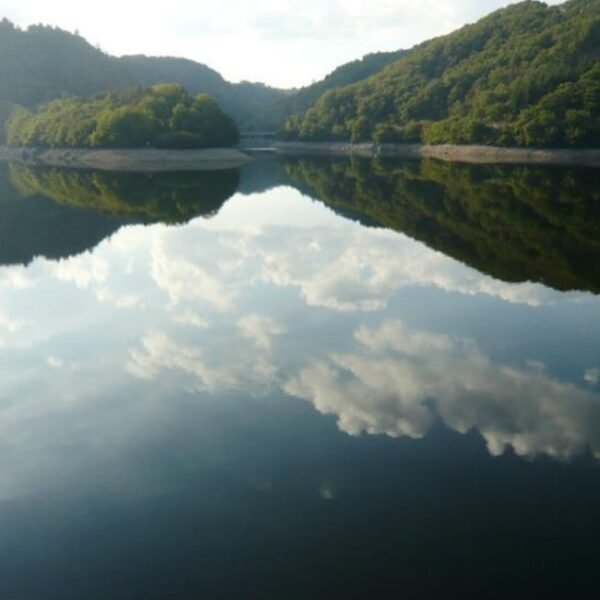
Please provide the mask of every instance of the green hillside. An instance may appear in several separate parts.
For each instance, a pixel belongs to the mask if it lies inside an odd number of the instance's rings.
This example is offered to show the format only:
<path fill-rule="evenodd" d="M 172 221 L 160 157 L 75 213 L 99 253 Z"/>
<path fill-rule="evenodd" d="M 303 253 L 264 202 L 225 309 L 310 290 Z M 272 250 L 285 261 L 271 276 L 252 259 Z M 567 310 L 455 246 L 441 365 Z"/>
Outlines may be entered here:
<path fill-rule="evenodd" d="M 275 128 L 282 117 L 275 109 L 275 105 L 289 94 L 285 91 L 270 87 L 260 83 L 243 82 L 235 84 L 227 81 L 217 72 L 205 65 L 188 59 L 169 57 L 151 57 L 137 55 L 121 57 L 120 61 L 127 69 L 133 79 L 143 85 L 152 85 L 160 83 L 177 83 L 183 85 L 192 94 L 205 93 L 210 94 L 236 121 L 241 129 L 256 129 Z"/>
<path fill-rule="evenodd" d="M 239 133 L 231 117 L 224 113 L 210 96 L 203 94 L 194 97 L 178 84 L 163 84 L 147 88 L 131 88 L 125 91 L 100 95 L 90 99 L 69 98 L 50 102 L 37 112 L 31 112 L 22 108 L 14 110 L 6 125 L 6 142 L 9 146 L 119 148 L 143 147 L 147 145 L 163 148 L 198 148 L 231 146 L 237 144 Z"/>
<path fill-rule="evenodd" d="M 65 95 L 87 96 L 107 90 L 115 90 L 130 86 L 135 83 L 125 67 L 116 59 L 108 56 L 91 45 L 81 37 L 53 27 L 32 26 L 25 30 L 19 29 L 5 19 L 0 22 L 0 100 L 22 105 L 30 108 L 55 98 Z"/>
<path fill-rule="evenodd" d="M 402 56 L 403 50 L 394 52 L 381 52 L 369 54 L 360 59 L 344 64 L 334 70 L 322 80 L 300 89 L 295 93 L 290 95 L 278 104 L 278 108 L 287 116 L 306 111 L 326 92 L 332 89 L 360 82 L 375 74 Z"/>
<path fill-rule="evenodd" d="M 226 112 L 232 116 L 240 127 L 246 129 L 275 128 L 281 118 L 273 107 L 288 93 L 264 85 L 245 82 L 233 85 L 215 71 L 204 65 L 187 59 L 132 56 L 119 59 L 107 55 L 79 36 L 54 27 L 36 26 L 20 29 L 4 18 L 0 23 L 0 143 L 4 140 L 3 126 L 12 108 L 17 104 L 32 110 L 57 98 L 72 97 L 88 98 L 102 92 L 123 90 L 137 84 L 147 86 L 162 83 L 179 83 L 194 95 L 205 93 L 213 96 Z"/>
<path fill-rule="evenodd" d="M 434 39 L 411 50 L 377 74 L 363 82 L 326 92 L 308 111 L 288 119 L 283 132 L 285 138 L 312 141 L 352 141 L 450 143 L 466 144 L 473 143 L 531 146 L 598 146 L 600 136 L 600 0 L 571 0 L 561 5 L 550 7 L 540 2 L 526 1 L 495 12 L 474 24 L 466 26 L 447 36 Z"/>

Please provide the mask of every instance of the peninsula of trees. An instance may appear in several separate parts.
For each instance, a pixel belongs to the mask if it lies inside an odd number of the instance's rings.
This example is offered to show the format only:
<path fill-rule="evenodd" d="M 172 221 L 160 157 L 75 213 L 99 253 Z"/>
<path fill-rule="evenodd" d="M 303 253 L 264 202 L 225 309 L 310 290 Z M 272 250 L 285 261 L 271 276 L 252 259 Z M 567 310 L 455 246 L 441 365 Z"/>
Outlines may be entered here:
<path fill-rule="evenodd" d="M 193 97 L 182 86 L 175 84 L 162 84 L 147 88 L 136 87 L 117 93 L 107 93 L 87 100 L 75 98 L 51 101 L 38 112 L 31 112 L 23 108 L 15 110 L 6 125 L 6 141 L 9 146 L 108 148 L 129 148 L 147 146 L 162 148 L 200 148 L 233 146 L 238 142 L 239 134 L 233 119 L 223 112 L 210 96 L 203 94 Z"/>

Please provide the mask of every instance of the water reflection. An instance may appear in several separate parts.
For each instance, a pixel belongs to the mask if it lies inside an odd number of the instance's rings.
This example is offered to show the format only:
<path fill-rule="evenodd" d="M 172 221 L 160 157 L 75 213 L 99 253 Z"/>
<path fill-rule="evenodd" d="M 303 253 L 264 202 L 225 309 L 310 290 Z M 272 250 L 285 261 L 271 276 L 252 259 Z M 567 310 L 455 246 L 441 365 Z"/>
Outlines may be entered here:
<path fill-rule="evenodd" d="M 56 259 L 81 253 L 96 246 L 99 242 L 127 224 L 162 222 L 172 224 L 184 223 L 195 217 L 202 216 L 209 217 L 217 213 L 222 206 L 238 189 L 240 180 L 238 170 L 199 173 L 146 175 L 142 174 L 119 174 L 50 168 L 32 168 L 16 164 L 0 164 L 0 264 L 27 264 L 38 255 Z"/>
<path fill-rule="evenodd" d="M 354 436 L 362 432 L 419 438 L 431 430 L 437 417 L 447 426 L 462 434 L 474 429 L 483 436 L 491 455 L 500 455 L 510 446 L 518 455 L 530 457 L 543 454 L 559 458 L 569 458 L 588 450 L 600 458 L 600 395 L 553 379 L 544 373 L 544 364 L 531 363 L 528 370 L 495 364 L 477 346 L 473 340 L 406 328 L 401 321 L 387 321 L 375 328 L 361 327 L 354 332 L 358 347 L 351 352 L 335 354 L 305 367 L 284 385 L 288 393 L 307 399 L 322 413 L 335 415 L 342 430 Z"/>
<path fill-rule="evenodd" d="M 29 264 L 37 255 L 55 259 L 63 258 L 81 253 L 92 248 L 130 221 L 121 217 L 59 204 L 42 195 L 32 196 L 25 198 L 10 184 L 8 166 L 0 162 L 0 265 L 21 264 Z"/>
<path fill-rule="evenodd" d="M 537 219 L 510 238 L 516 251 L 506 258 L 503 236 L 493 242 L 471 222 L 478 192 L 493 186 L 500 190 L 499 232 L 531 194 L 524 177 L 506 172 L 504 183 L 477 179 L 475 170 L 455 168 L 469 204 L 462 212 L 444 166 L 437 183 L 426 164 L 409 164 L 351 179 L 360 162 L 258 161 L 238 174 L 175 180 L 49 171 L 11 173 L 26 198 L 2 180 L 2 261 L 24 263 L 0 267 L 0 594 L 3 598 L 74 597 L 246 597 L 251 589 L 264 598 L 305 597 L 312 580 L 311 597 L 393 596 L 398 590 L 398 572 L 416 597 L 426 583 L 438 598 L 457 588 L 461 597 L 478 597 L 500 573 L 511 572 L 506 598 L 524 583 L 554 591 L 561 583 L 561 568 L 529 572 L 533 557 L 543 556 L 543 565 L 573 562 L 561 589 L 568 591 L 577 568 L 594 574 L 598 528 L 593 525 L 600 495 L 600 330 L 598 297 L 588 291 L 560 291 L 542 284 L 595 290 L 597 258 L 587 176 L 572 185 L 565 221 Z M 564 244 L 545 250 L 537 245 L 568 225 Z M 387 184 L 414 190 L 414 199 L 385 190 Z M 587 562 L 573 557 L 573 547 L 583 548 Z M 570 259 L 580 251 L 581 269 Z M 549 198 L 542 182 L 537 193 Z"/>
<path fill-rule="evenodd" d="M 600 292 L 600 193 L 597 183 L 598 172 L 593 169 L 578 169 L 501 166 L 491 167 L 454 164 L 437 161 L 405 162 L 354 160 L 321 161 L 307 158 L 286 163 L 286 169 L 294 183 L 312 196 L 369 224 L 375 224 L 401 232 L 503 281 L 536 281 L 560 290 L 577 289 Z"/>
<path fill-rule="evenodd" d="M 335 417 L 342 432 L 423 438 L 438 420 L 459 433 L 477 430 L 494 456 L 510 447 L 523 456 L 547 455 L 563 459 L 587 451 L 599 454 L 600 399 L 596 391 L 600 332 L 593 319 L 598 303 L 590 294 L 556 292 L 538 284 L 508 284 L 478 272 L 403 235 L 341 219 L 321 204 L 309 203 L 295 190 L 281 187 L 259 195 L 235 196 L 212 220 L 196 219 L 181 229 L 162 225 L 123 228 L 92 252 L 58 262 L 37 261 L 30 266 L 5 269 L 0 277 L 0 337 L 5 368 L 28 388 L 45 373 L 62 372 L 55 393 L 62 397 L 76 371 L 98 381 L 100 395 L 106 394 L 104 379 L 119 387 L 150 383 L 164 390 L 186 390 L 218 397 L 241 391 L 254 395 L 280 393 L 310 401 L 318 411 Z M 76 403 L 89 401 L 81 390 L 67 389 Z M 48 298 L 41 315 L 37 298 Z M 84 349 L 87 337 L 97 344 Z M 111 323 L 99 330 L 97 323 Z"/>
<path fill-rule="evenodd" d="M 278 186 L 291 186 L 331 206 L 339 214 L 365 224 L 401 232 L 497 279 L 509 282 L 535 281 L 560 290 L 600 291 L 600 230 L 600 195 L 596 185 L 596 170 L 534 167 L 456 165 L 435 161 L 405 162 L 359 159 L 285 159 L 259 158 L 239 171 L 230 171 L 153 175 L 100 173 L 60 169 L 33 169 L 20 165 L 10 165 L 10 175 L 2 165 L 0 173 L 3 220 L 1 263 L 28 262 L 34 256 L 63 257 L 91 248 L 125 223 L 183 223 L 196 216 L 213 216 L 237 190 L 245 194 L 260 193 Z M 12 199 L 27 196 L 27 203 Z M 54 203 L 45 202 L 41 197 L 53 199 Z M 50 235 L 60 230 L 56 240 Z"/>

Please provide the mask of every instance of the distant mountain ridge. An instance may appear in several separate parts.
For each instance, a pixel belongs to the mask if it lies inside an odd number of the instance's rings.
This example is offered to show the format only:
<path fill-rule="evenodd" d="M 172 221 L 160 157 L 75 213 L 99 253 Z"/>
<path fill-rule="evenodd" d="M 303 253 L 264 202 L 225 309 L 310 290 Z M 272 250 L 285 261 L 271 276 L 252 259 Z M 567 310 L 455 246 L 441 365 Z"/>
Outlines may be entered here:
<path fill-rule="evenodd" d="M 0 101 L 16 104 L 31 108 L 64 95 L 87 96 L 104 91 L 122 89 L 136 83 L 127 69 L 118 59 L 109 56 L 94 47 L 81 37 L 56 28 L 38 25 L 32 26 L 25 30 L 17 27 L 4 18 L 0 23 Z"/>
<path fill-rule="evenodd" d="M 235 119 L 241 129 L 271 129 L 277 126 L 280 119 L 274 111 L 276 103 L 285 98 L 289 92 L 267 86 L 261 83 L 244 82 L 232 83 L 224 79 L 218 72 L 203 64 L 185 58 L 165 57 L 150 57 L 142 55 L 133 55 L 120 58 L 120 63 L 125 66 L 131 77 L 138 83 L 144 85 L 153 85 L 161 83 L 180 83 L 192 94 L 207 93 L 214 97 L 221 107 Z"/>
<path fill-rule="evenodd" d="M 65 96 L 89 97 L 102 92 L 122 90 L 135 85 L 146 86 L 161 83 L 179 83 L 193 94 L 208 93 L 235 119 L 241 129 L 276 128 L 277 122 L 273 106 L 289 93 L 258 83 L 245 82 L 234 84 L 227 81 L 217 72 L 206 65 L 182 58 L 132 56 L 117 58 L 107 55 L 78 35 L 52 27 L 37 25 L 23 30 L 4 18 L 0 23 L 0 138 L 5 120 L 13 105 L 35 108 L 51 100 Z"/>
<path fill-rule="evenodd" d="M 55 27 L 36 25 L 23 30 L 4 18 L 0 23 L 0 140 L 3 139 L 3 124 L 14 105 L 20 105 L 32 109 L 54 99 L 66 96 L 88 97 L 105 91 L 119 91 L 134 85 L 150 86 L 162 83 L 177 83 L 185 87 L 191 94 L 207 93 L 215 98 L 221 107 L 235 119 L 241 130 L 276 130 L 288 115 L 307 109 L 324 92 L 331 88 L 363 80 L 391 62 L 400 52 L 374 53 L 339 67 L 321 81 L 297 90 L 281 90 L 261 83 L 247 82 L 231 83 L 215 70 L 204 64 L 186 58 L 131 55 L 118 58 L 107 55 L 80 36 Z"/>

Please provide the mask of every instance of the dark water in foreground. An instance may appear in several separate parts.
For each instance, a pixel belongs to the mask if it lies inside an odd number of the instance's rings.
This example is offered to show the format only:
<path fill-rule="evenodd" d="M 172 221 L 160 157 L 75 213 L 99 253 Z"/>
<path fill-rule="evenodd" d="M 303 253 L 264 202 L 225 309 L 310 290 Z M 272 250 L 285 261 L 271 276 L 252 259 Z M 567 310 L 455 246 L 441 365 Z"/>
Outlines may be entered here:
<path fill-rule="evenodd" d="M 424 161 L 412 163 L 305 159 L 261 159 L 239 171 L 154 177 L 0 167 L 0 599 L 326 598 L 589 598 L 597 588 L 600 541 L 600 206 L 597 171 L 531 167 L 471 167 Z"/>

